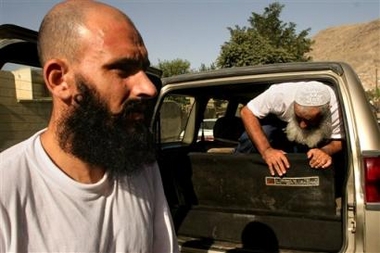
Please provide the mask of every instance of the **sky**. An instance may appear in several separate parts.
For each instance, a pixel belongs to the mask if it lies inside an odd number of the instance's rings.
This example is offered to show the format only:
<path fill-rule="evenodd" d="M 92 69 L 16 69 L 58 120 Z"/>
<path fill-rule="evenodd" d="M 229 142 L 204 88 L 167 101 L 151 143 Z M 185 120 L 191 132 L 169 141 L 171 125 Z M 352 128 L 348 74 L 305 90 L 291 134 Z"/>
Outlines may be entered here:
<path fill-rule="evenodd" d="M 127 14 L 132 19 L 142 36 L 149 53 L 149 57 L 152 65 L 157 65 L 161 61 L 180 59 L 190 61 L 192 69 L 198 69 L 203 63 L 207 66 L 215 62 L 220 52 L 221 46 L 230 39 L 228 27 L 233 28 L 237 25 L 241 27 L 249 26 L 248 19 L 252 16 L 252 12 L 262 14 L 265 8 L 275 1 L 263 0 L 103 0 L 101 1 L 118 8 Z M 285 23 L 292 22 L 296 24 L 297 32 L 310 28 L 309 36 L 311 37 L 321 31 L 330 27 L 368 22 L 380 18 L 380 0 L 278 0 L 284 7 L 279 18 Z M 0 0 L 0 24 L 14 24 L 36 30 L 47 11 L 59 1 L 53 0 Z"/>

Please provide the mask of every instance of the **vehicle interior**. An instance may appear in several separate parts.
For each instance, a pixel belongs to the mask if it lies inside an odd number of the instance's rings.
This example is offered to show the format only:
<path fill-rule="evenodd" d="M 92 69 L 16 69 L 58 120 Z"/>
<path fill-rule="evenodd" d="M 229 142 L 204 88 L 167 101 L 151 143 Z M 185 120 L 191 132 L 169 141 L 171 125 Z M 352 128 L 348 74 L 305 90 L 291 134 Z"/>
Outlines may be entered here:
<path fill-rule="evenodd" d="M 165 190 L 172 213 L 181 246 L 187 248 L 223 250 L 229 252 L 281 252 L 288 250 L 315 252 L 337 252 L 342 248 L 344 225 L 342 217 L 344 213 L 341 208 L 342 198 L 341 190 L 346 176 L 344 152 L 337 154 L 331 167 L 325 170 L 310 169 L 305 153 L 287 153 L 291 166 L 285 177 L 272 177 L 260 154 L 238 154 L 234 152 L 244 128 L 240 118 L 240 110 L 246 103 L 269 87 L 274 81 L 261 82 L 237 83 L 200 87 L 185 87 L 166 92 L 158 109 L 160 117 L 156 121 L 159 154 L 158 157 Z M 202 130 L 202 120 L 216 117 L 213 140 L 199 139 L 197 133 Z M 177 104 L 177 113 L 173 113 L 173 103 Z M 165 125 L 170 114 L 170 129 Z M 330 79 L 322 81 L 334 87 Z M 164 106 L 166 102 L 172 106 Z"/>

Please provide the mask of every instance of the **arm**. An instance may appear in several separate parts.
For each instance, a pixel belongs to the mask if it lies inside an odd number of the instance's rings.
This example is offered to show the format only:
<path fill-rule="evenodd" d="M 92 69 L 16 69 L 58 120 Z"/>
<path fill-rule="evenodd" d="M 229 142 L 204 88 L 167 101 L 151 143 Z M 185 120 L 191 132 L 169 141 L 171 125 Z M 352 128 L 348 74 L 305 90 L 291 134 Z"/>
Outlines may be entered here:
<path fill-rule="evenodd" d="M 241 117 L 245 126 L 248 135 L 267 164 L 269 168 L 271 175 L 275 175 L 275 171 L 276 173 L 281 176 L 286 173 L 286 169 L 290 167 L 290 165 L 285 155 L 285 152 L 281 150 L 273 149 L 270 144 L 265 134 L 262 129 L 261 125 L 257 117 L 245 106 L 241 111 Z"/>
<path fill-rule="evenodd" d="M 320 148 L 315 148 L 308 151 L 307 156 L 310 160 L 310 166 L 314 168 L 321 168 L 323 169 L 329 167 L 332 163 L 332 155 L 342 150 L 342 141 L 340 140 L 332 140 L 331 142 L 319 149 Z"/>

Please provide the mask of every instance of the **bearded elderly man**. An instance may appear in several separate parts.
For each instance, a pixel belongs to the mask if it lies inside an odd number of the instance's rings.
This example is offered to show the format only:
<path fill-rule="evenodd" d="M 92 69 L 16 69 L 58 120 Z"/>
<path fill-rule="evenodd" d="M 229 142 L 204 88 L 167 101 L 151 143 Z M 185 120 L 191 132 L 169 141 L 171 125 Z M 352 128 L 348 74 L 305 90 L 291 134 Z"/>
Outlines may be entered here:
<path fill-rule="evenodd" d="M 241 111 L 241 116 L 245 126 L 246 131 L 240 139 L 240 143 L 236 150 L 237 153 L 255 152 L 259 152 L 267 164 L 271 175 L 277 174 L 282 177 L 291 166 L 286 156 L 286 152 L 291 152 L 296 148 L 307 153 L 310 166 L 314 168 L 326 168 L 332 164 L 332 155 L 338 152 L 342 149 L 342 140 L 344 136 L 339 110 L 339 106 L 333 89 L 329 86 L 317 81 L 309 81 L 307 82 L 298 82 L 274 84 L 261 94 L 250 101 Z"/>
<path fill-rule="evenodd" d="M 158 93 L 145 72 L 149 63 L 147 51 L 139 33 L 130 19 L 122 12 L 108 5 L 93 1 L 76 0 L 63 2 L 55 6 L 44 18 L 40 28 L 38 41 L 40 61 L 43 66 L 43 77 L 54 101 L 48 128 L 40 131 L 30 138 L 2 152 L 0 158 L 0 252 L 160 252 L 178 252 L 178 247 L 155 156 L 151 135 L 144 122 L 144 112 L 147 102 Z"/>

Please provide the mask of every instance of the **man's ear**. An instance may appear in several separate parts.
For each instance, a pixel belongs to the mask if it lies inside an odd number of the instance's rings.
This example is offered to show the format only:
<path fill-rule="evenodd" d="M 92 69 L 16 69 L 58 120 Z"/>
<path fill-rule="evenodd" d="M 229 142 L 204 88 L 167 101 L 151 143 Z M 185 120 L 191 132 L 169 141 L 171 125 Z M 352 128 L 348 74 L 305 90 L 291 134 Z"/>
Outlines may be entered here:
<path fill-rule="evenodd" d="M 67 62 L 61 60 L 53 59 L 45 63 L 44 70 L 44 79 L 48 89 L 52 93 L 53 97 L 59 98 L 65 101 L 71 99 L 72 95 L 72 90 L 68 82 L 69 78 L 69 70 Z"/>

